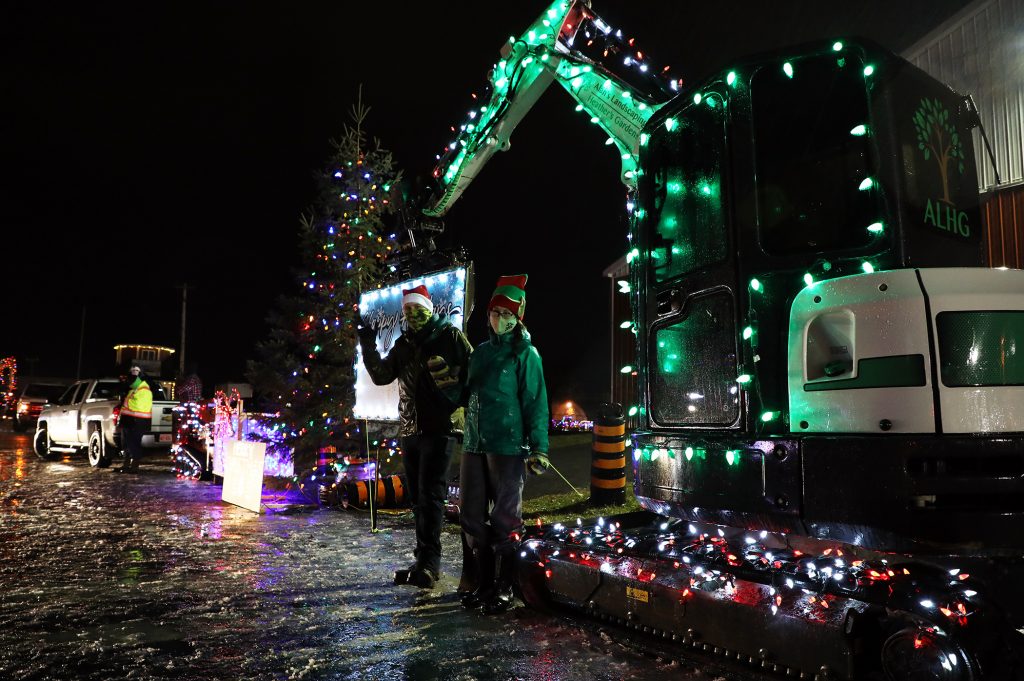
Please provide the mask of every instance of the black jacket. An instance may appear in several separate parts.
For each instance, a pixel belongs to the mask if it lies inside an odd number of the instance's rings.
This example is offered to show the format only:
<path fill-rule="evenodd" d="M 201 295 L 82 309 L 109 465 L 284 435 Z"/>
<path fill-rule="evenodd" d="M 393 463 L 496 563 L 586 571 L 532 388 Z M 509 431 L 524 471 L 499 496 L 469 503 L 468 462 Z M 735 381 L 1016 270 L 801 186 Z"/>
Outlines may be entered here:
<path fill-rule="evenodd" d="M 374 343 L 360 336 L 364 364 L 371 379 L 376 385 L 386 385 L 397 379 L 399 383 L 399 410 L 401 425 L 400 431 L 403 436 L 420 434 L 433 435 L 445 435 L 461 431 L 464 422 L 463 411 L 456 403 L 464 383 L 472 347 L 464 334 L 445 319 L 435 315 L 416 333 L 406 332 L 398 338 L 386 358 L 381 358 Z M 438 389 L 426 367 L 428 358 L 439 355 L 446 361 L 453 376 L 458 376 L 459 385 L 444 392 Z"/>

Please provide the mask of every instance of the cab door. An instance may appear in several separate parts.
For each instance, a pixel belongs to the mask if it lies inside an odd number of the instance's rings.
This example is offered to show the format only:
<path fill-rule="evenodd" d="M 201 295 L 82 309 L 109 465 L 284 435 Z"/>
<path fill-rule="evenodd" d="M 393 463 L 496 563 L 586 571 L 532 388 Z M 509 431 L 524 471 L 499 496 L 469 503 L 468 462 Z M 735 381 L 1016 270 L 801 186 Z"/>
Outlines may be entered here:
<path fill-rule="evenodd" d="M 47 421 L 47 427 L 50 438 L 57 444 L 68 444 L 77 441 L 77 435 L 74 430 L 76 424 L 78 409 L 78 402 L 88 383 L 76 383 L 69 387 L 54 406 Z"/>
<path fill-rule="evenodd" d="M 638 187 L 640 237 L 644 255 L 641 260 L 646 288 L 642 348 L 646 370 L 646 400 L 650 422 L 653 427 L 736 428 L 742 423 L 737 376 L 736 274 L 729 231 L 726 92 L 710 89 L 693 98 L 693 102 L 668 114 L 650 133 L 646 154 L 642 153 L 643 172 Z"/>

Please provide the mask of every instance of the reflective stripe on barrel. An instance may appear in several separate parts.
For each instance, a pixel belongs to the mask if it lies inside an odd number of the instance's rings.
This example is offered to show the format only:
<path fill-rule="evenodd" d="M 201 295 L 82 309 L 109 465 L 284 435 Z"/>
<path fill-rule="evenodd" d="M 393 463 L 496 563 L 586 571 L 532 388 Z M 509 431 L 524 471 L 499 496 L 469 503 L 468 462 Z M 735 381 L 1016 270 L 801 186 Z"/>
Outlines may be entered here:
<path fill-rule="evenodd" d="M 625 499 L 626 471 L 625 444 L 625 419 L 620 405 L 602 405 L 594 424 L 592 451 L 591 480 L 591 504 L 599 506 L 624 503 Z"/>
<path fill-rule="evenodd" d="M 406 504 L 404 481 L 401 475 L 393 475 L 378 479 L 375 500 L 376 507 L 383 508 L 399 506 Z M 346 495 L 349 503 L 363 508 L 369 505 L 368 497 L 372 481 L 356 481 L 345 484 Z"/>

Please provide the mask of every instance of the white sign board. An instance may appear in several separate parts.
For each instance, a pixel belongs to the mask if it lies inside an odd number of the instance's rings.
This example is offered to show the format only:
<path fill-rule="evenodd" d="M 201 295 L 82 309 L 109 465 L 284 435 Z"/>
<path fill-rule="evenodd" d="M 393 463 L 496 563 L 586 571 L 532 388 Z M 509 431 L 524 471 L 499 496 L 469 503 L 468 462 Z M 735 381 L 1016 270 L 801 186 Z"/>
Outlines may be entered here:
<path fill-rule="evenodd" d="M 259 513 L 262 494 L 266 443 L 232 440 L 225 441 L 222 500 Z"/>
<path fill-rule="evenodd" d="M 464 331 L 464 316 L 467 285 L 467 269 L 457 268 L 414 279 L 363 294 L 360 300 L 360 313 L 377 333 L 377 350 L 385 358 L 406 328 L 402 313 L 402 291 L 425 284 L 434 305 L 434 313 L 447 317 L 452 326 Z M 378 421 L 397 421 L 399 417 L 398 410 L 398 381 L 382 386 L 375 385 L 369 376 L 363 363 L 361 349 L 357 349 L 355 366 L 356 382 L 356 401 L 353 412 L 356 418 Z"/>

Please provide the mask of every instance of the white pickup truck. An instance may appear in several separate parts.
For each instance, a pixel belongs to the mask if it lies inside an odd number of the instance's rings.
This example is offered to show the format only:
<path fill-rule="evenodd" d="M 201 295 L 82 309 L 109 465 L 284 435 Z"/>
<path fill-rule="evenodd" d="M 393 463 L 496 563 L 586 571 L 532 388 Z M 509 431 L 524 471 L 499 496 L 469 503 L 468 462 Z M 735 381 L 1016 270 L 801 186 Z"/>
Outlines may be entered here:
<path fill-rule="evenodd" d="M 47 461 L 59 452 L 76 452 L 83 449 L 87 451 L 90 465 L 94 467 L 108 467 L 114 455 L 123 455 L 116 421 L 125 390 L 124 384 L 116 378 L 86 380 L 73 383 L 55 402 L 46 404 L 39 416 L 33 444 L 36 455 Z M 142 438 L 143 449 L 168 453 L 172 443 L 172 412 L 177 402 L 165 400 L 162 389 L 155 380 L 147 379 L 153 393 L 152 425 Z"/>

